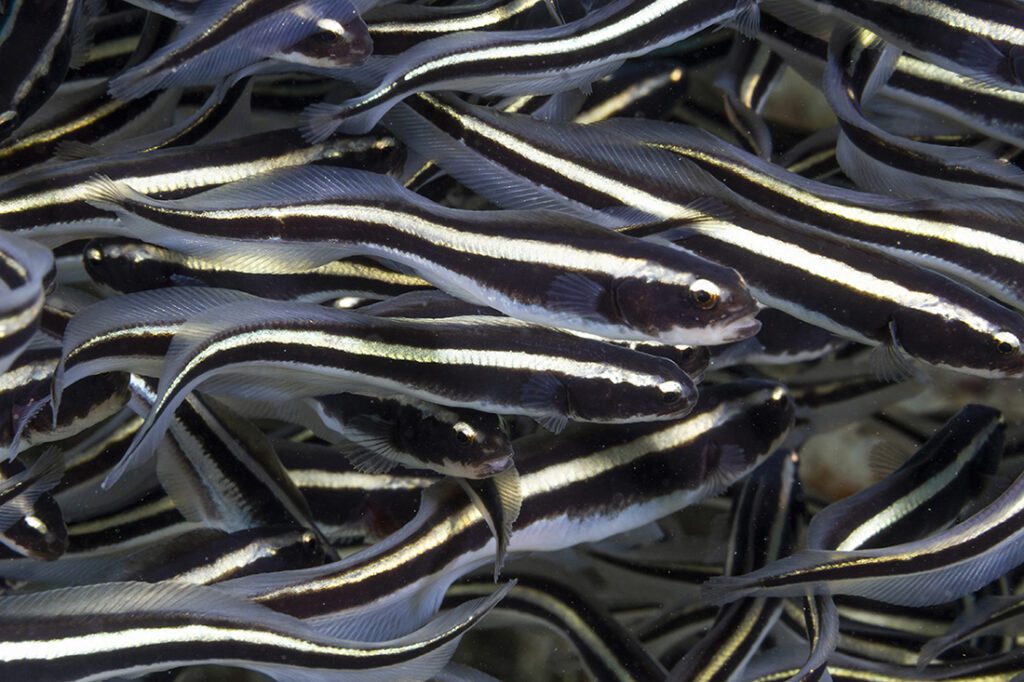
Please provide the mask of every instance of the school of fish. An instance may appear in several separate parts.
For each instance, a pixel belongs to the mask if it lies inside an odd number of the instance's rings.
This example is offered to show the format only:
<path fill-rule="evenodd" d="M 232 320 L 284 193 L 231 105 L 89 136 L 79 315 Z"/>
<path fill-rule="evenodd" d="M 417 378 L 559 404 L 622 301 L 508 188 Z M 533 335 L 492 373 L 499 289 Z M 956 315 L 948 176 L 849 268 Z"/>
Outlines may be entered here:
<path fill-rule="evenodd" d="M 0 0 L 0 681 L 159 680 L 653 682 L 1019 682 L 1024 679 L 1024 10 L 1022 0 Z"/>

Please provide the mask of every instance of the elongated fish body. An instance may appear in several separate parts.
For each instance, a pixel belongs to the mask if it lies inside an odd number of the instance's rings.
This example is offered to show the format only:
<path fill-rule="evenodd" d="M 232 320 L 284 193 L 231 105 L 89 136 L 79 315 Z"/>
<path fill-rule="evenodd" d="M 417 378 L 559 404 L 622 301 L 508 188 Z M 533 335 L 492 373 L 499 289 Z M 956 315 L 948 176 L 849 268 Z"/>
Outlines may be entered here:
<path fill-rule="evenodd" d="M 708 258 L 722 259 L 741 271 L 751 291 L 764 304 L 843 337 L 873 346 L 881 345 L 896 353 L 895 357 L 912 358 L 938 368 L 989 377 L 1015 377 L 1024 372 L 1024 359 L 1019 344 L 1024 335 L 1020 315 L 941 275 L 837 241 L 799 233 L 749 214 L 736 213 L 718 230 L 694 232 L 674 241 L 681 247 Z M 836 307 L 835 301 L 851 296 L 849 306 Z M 809 281 L 814 281 L 813 296 L 807 296 Z M 948 339 L 948 345 L 935 340 Z"/>
<path fill-rule="evenodd" d="M 687 374 L 670 361 L 515 320 L 485 316 L 424 320 L 378 318 L 306 304 L 277 304 L 257 300 L 213 308 L 178 331 L 161 379 L 160 397 L 136 438 L 137 457 L 145 457 L 163 432 L 174 409 L 195 388 L 227 373 L 221 387 L 240 387 L 238 376 L 247 374 L 254 391 L 240 390 L 241 395 L 279 399 L 334 393 L 341 387 L 373 395 L 399 393 L 442 405 L 538 417 L 558 428 L 568 419 L 603 422 L 627 422 L 678 417 L 692 409 L 697 392 Z"/>
<path fill-rule="evenodd" d="M 62 354 L 54 379 L 54 405 L 59 409 L 63 392 L 84 378 L 108 372 L 131 372 L 145 376 L 159 376 L 167 352 L 175 333 L 192 317 L 215 307 L 253 298 L 241 292 L 224 289 L 183 287 L 172 289 L 142 292 L 97 302 L 71 318 L 63 336 Z"/>
<path fill-rule="evenodd" d="M 837 144 L 837 157 L 844 171 L 862 189 L 881 194 L 889 194 L 910 198 L 947 197 L 964 199 L 986 197 L 1019 201 L 1024 200 L 1024 171 L 1007 162 L 973 148 L 959 148 L 916 141 L 892 134 L 871 122 L 863 114 L 855 82 L 845 71 L 844 66 L 850 60 L 855 74 L 862 65 L 884 51 L 884 46 L 875 45 L 878 37 L 861 33 L 856 41 L 833 40 L 825 73 L 823 91 L 838 119 L 842 131 Z"/>
<path fill-rule="evenodd" d="M 981 0 L 965 5 L 947 0 L 887 0 L 875 3 L 861 3 L 848 0 L 826 0 L 813 3 L 818 8 L 826 7 L 837 16 L 865 27 L 902 49 L 924 60 L 994 87 L 1024 91 L 1024 77 L 1019 62 L 1024 43 L 1024 20 L 1014 6 L 988 0 Z"/>
<path fill-rule="evenodd" d="M 1018 145 L 1024 143 L 1024 126 L 1021 122 L 1021 108 L 1024 104 L 1024 93 L 983 84 L 930 62 L 905 53 L 898 57 L 888 80 L 879 90 L 880 95 L 900 104 L 936 114 L 1003 141 Z M 806 78 L 818 84 L 824 71 L 829 41 L 805 33 L 791 24 L 762 11 L 758 37 Z"/>
<path fill-rule="evenodd" d="M 798 459 L 795 452 L 784 448 L 776 452 L 748 478 L 733 505 L 733 522 L 726 571 L 726 575 L 748 572 L 789 553 L 794 545 L 798 507 L 796 497 L 798 488 L 797 471 Z M 737 679 L 779 617 L 782 607 L 781 600 L 761 597 L 752 597 L 721 608 L 707 634 L 671 670 L 667 680 L 682 681 L 698 680 L 707 681 Z"/>
<path fill-rule="evenodd" d="M 370 36 L 373 42 L 373 57 L 400 55 L 424 41 L 462 31 L 500 31 L 513 29 L 536 9 L 544 6 L 543 0 L 502 0 L 497 2 L 477 3 L 465 7 L 457 6 L 440 7 L 426 6 L 386 5 L 376 9 L 365 16 Z"/>
<path fill-rule="evenodd" d="M 24 236 L 53 247 L 81 238 L 123 233 L 112 216 L 81 201 L 97 173 L 125 183 L 139 192 L 160 196 L 183 196 L 211 187 L 284 167 L 323 161 L 343 163 L 346 157 L 363 164 L 368 156 L 394 153 L 394 140 L 369 137 L 329 141 L 323 144 L 307 145 L 294 131 L 285 130 L 239 138 L 225 142 L 186 148 L 162 150 L 142 155 L 131 152 L 69 162 L 53 169 L 31 169 L 0 182 L 0 230 Z"/>
<path fill-rule="evenodd" d="M 471 304 L 435 290 L 427 290 L 408 293 L 362 307 L 360 312 L 386 317 L 434 319 L 472 315 L 499 315 L 494 309 Z M 651 341 L 626 341 L 609 339 L 577 332 L 579 336 L 603 341 L 643 353 L 671 360 L 698 384 L 709 363 L 710 352 L 707 348 L 684 345 L 668 345 Z"/>
<path fill-rule="evenodd" d="M 516 585 L 500 603 L 496 613 L 514 619 L 514 623 L 530 626 L 539 623 L 569 640 L 592 678 L 639 682 L 664 678 L 665 670 L 644 648 L 631 633 L 612 617 L 602 605 L 594 600 L 572 578 L 532 568 L 507 573 L 505 577 L 516 581 Z M 493 579 L 474 577 L 454 584 L 446 594 L 445 605 L 488 594 L 493 590 Z"/>
<path fill-rule="evenodd" d="M 906 462 L 881 482 L 830 506 L 816 514 L 809 530 L 808 546 L 842 550 L 884 547 L 923 536 L 943 528 L 955 519 L 966 502 L 981 489 L 985 475 L 994 475 L 1002 453 L 1005 427 L 1002 416 L 997 410 L 979 405 L 968 405 L 962 409 Z"/>
<path fill-rule="evenodd" d="M 187 255 L 155 245 L 124 238 L 103 238 L 91 241 L 82 252 L 86 271 L 94 281 L 122 293 L 177 286 L 203 286 L 240 290 L 265 298 L 303 301 L 319 303 L 333 299 L 346 298 L 365 300 L 384 299 L 412 291 L 432 288 L 430 284 L 421 278 L 389 269 L 369 259 L 355 258 L 336 261 L 312 270 L 290 273 L 268 272 L 258 267 L 244 268 L 245 263 L 223 263 L 214 258 Z"/>
<path fill-rule="evenodd" d="M 999 596 L 989 595 L 981 598 L 971 608 L 960 615 L 951 625 L 946 633 L 929 641 L 921 649 L 918 666 L 923 668 L 939 655 L 958 644 L 986 634 L 1010 634 L 1018 627 L 1024 614 L 1021 596 L 1011 595 Z"/>
<path fill-rule="evenodd" d="M 486 599 L 469 602 L 401 640 L 373 643 L 352 642 L 324 636 L 300 621 L 224 594 L 210 587 L 173 582 L 154 584 L 123 582 L 52 591 L 44 594 L 0 597 L 0 630 L 5 644 L 0 653 L 6 671 L 19 678 L 50 681 L 97 680 L 169 669 L 186 665 L 210 663 L 240 667 L 285 679 L 320 680 L 343 678 L 354 680 L 419 679 L 443 668 L 464 633 L 481 619 L 508 590 L 501 587 Z M 50 638 L 61 642 L 60 655 L 55 657 Z"/>
<path fill-rule="evenodd" d="M 229 532 L 270 525 L 289 525 L 308 530 L 318 537 L 308 504 L 288 477 L 268 440 L 255 426 L 212 399 L 192 395 L 176 410 L 170 431 L 179 448 L 161 450 L 157 473 L 163 486 L 175 500 L 176 505 L 189 520 L 201 520 L 211 527 L 218 527 Z M 132 376 L 132 392 L 148 408 L 156 401 L 156 381 Z"/>
<path fill-rule="evenodd" d="M 880 482 L 825 508 L 813 517 L 808 531 L 807 546 L 812 549 L 847 551 L 884 547 L 916 539 L 943 528 L 956 519 L 965 503 L 981 488 L 984 475 L 994 473 L 1003 449 L 1004 427 L 1002 416 L 997 410 L 979 405 L 968 405 L 960 411 L 899 468 Z M 839 613 L 828 592 L 804 596 L 805 619 L 811 651 L 802 673 L 809 674 L 822 670 L 839 641 L 838 625 Z"/>
<path fill-rule="evenodd" d="M 806 591 L 812 593 L 854 594 L 895 604 L 924 605 L 948 602 L 975 590 L 1021 562 L 1022 545 L 1019 540 L 1022 481 L 1019 477 L 994 501 L 961 523 L 927 538 L 879 549 L 836 551 L 809 549 L 745 576 L 725 579 L 713 579 L 705 584 L 703 592 L 711 601 L 729 601 L 745 594 L 782 595 L 797 595 Z"/>
<path fill-rule="evenodd" d="M 712 183 L 703 187 L 707 191 L 715 191 L 729 203 L 740 201 L 748 208 L 815 234 L 830 234 L 941 272 L 963 281 L 1016 308 L 1024 310 L 1024 293 L 1018 285 L 1024 262 L 1024 245 L 1014 227 L 1014 217 L 1020 206 L 1016 203 L 995 204 L 989 213 L 958 202 L 910 202 L 837 188 L 794 175 L 725 143 L 696 128 L 653 122 L 616 121 L 608 126 L 688 159 L 722 183 L 716 188 Z"/>
<path fill-rule="evenodd" d="M 589 124 L 615 116 L 638 116 L 654 118 L 665 116 L 675 101 L 684 96 L 688 83 L 687 72 L 682 62 L 672 59 L 650 58 L 625 64 L 613 74 L 594 83 L 592 91 L 572 120 L 581 124 Z"/>
<path fill-rule="evenodd" d="M 60 482 L 64 468 L 63 457 L 58 449 L 52 448 L 43 453 L 28 469 L 0 481 L 0 532 L 5 531 L 31 513 L 36 501 L 43 495 L 51 490 Z"/>
<path fill-rule="evenodd" d="M 457 90 L 491 94 L 546 94 L 584 86 L 616 68 L 623 61 L 681 40 L 710 26 L 752 14 L 752 7 L 727 0 L 657 0 L 643 1 L 621 0 L 574 22 L 557 27 L 520 32 L 465 33 L 442 37 L 419 44 L 395 60 L 375 90 L 339 105 L 315 105 L 307 110 L 304 126 L 308 139 L 320 141 L 338 129 L 349 134 L 368 131 L 388 109 L 408 95 L 426 90 Z"/>
<path fill-rule="evenodd" d="M 681 421 L 578 427 L 560 436 L 536 436 L 516 442 L 518 464 L 524 501 L 509 546 L 510 552 L 551 551 L 583 542 L 595 541 L 642 525 L 717 493 L 742 476 L 778 446 L 792 422 L 792 405 L 783 387 L 749 380 L 703 389 L 696 411 Z M 486 563 L 494 554 L 492 535 L 478 509 L 455 487 L 445 486 L 426 497 L 416 518 L 396 534 L 358 554 L 322 568 L 225 582 L 224 588 L 281 611 L 307 619 L 330 632 L 358 637 L 368 632 L 397 634 L 428 618 L 438 606 L 445 589 L 460 576 Z"/>
<path fill-rule="evenodd" d="M 5 66 L 4 76 L 0 84 L 0 137 L 5 137 L 20 123 L 47 100 L 64 77 L 72 58 L 72 36 L 76 22 L 82 21 L 80 0 L 51 0 L 29 1 L 15 0 L 7 4 L 0 26 L 0 60 Z"/>
<path fill-rule="evenodd" d="M 324 559 L 323 549 L 314 533 L 289 526 L 270 526 L 236 532 L 201 545 L 191 552 L 182 552 L 169 562 L 158 565 L 138 576 L 141 581 L 154 583 L 166 580 L 206 585 L 250 575 L 281 570 L 291 570 L 320 565 Z"/>
<path fill-rule="evenodd" d="M 97 181 L 93 200 L 112 209 L 152 240 L 172 247 L 184 234 L 235 240 L 229 252 L 237 254 L 240 242 L 293 255 L 312 267 L 341 256 L 364 255 L 398 262 L 457 297 L 494 308 L 516 318 L 622 340 L 656 340 L 668 344 L 706 344 L 746 338 L 757 330 L 755 302 L 746 293 L 742 279 L 730 270 L 660 244 L 628 239 L 577 219 L 539 212 L 480 212 L 445 208 L 426 200 L 384 176 L 347 169 L 298 168 L 236 187 L 229 186 L 184 202 L 154 201 L 119 185 Z M 296 203 L 295 195 L 309 198 Z"/>
<path fill-rule="evenodd" d="M 441 478 L 431 471 L 408 471 L 396 469 L 386 474 L 369 474 L 358 471 L 344 458 L 339 458 L 329 446 L 276 440 L 272 442 L 290 477 L 300 489 L 314 513 L 317 525 L 335 546 L 350 545 L 381 540 L 404 525 L 414 517 L 420 502 L 421 492 Z"/>
<path fill-rule="evenodd" d="M 93 43 L 83 64 L 75 72 L 76 79 L 65 82 L 46 106 L 35 115 L 27 119 L 9 139 L 0 144 L 0 175 L 7 175 L 52 158 L 63 142 L 91 144 L 120 133 L 130 135 L 136 124 L 152 124 L 154 118 L 167 113 L 179 96 L 175 93 L 163 95 L 156 93 L 132 102 L 115 100 L 107 94 L 106 82 L 108 77 L 122 68 L 146 57 L 164 37 L 170 34 L 171 22 L 160 20 L 141 21 L 138 12 L 131 10 L 87 19 L 95 34 Z"/>
<path fill-rule="evenodd" d="M 52 562 L 64 553 L 68 545 L 68 533 L 62 513 L 49 491 L 54 487 L 49 484 L 59 480 L 63 469 L 59 450 L 48 451 L 38 466 L 27 470 L 19 460 L 0 461 L 0 485 L 4 485 L 8 492 L 14 492 L 16 497 L 0 507 L 0 516 L 7 527 L 0 533 L 0 551 L 6 554 L 5 558 L 12 556 L 21 556 Z M 20 484 L 30 480 L 36 481 L 27 488 Z"/>
<path fill-rule="evenodd" d="M 442 150 L 469 148 L 470 154 L 437 155 L 440 165 L 480 193 L 499 203 L 512 192 L 539 204 L 562 206 L 572 211 L 614 211 L 626 206 L 638 213 L 667 218 L 674 216 L 687 224 L 682 248 L 736 269 L 759 302 L 838 335 L 870 345 L 885 344 L 929 364 L 986 376 L 1014 376 L 1024 369 L 1019 340 L 1024 337 L 1020 316 L 935 273 L 817 234 L 803 234 L 748 212 L 730 209 L 727 216 L 702 222 L 691 204 L 700 197 L 700 188 L 725 189 L 687 164 L 675 164 L 656 149 L 631 143 L 617 132 L 642 130 L 646 140 L 657 129 L 674 139 L 689 128 L 646 120 L 635 126 L 625 119 L 587 126 L 538 122 L 530 118 L 499 113 L 447 98 L 442 103 L 419 96 L 416 107 L 429 108 L 430 122 L 409 110 L 392 112 L 389 125 L 413 146 L 428 140 Z M 929 242 L 935 255 L 957 250 L 958 240 Z M 900 333 L 899 327 L 920 323 L 932 328 L 926 335 Z M 474 183 L 473 175 L 487 172 L 501 181 Z M 641 227 L 624 231 L 638 236 L 658 232 Z M 778 209 L 779 196 L 763 197 L 764 204 Z M 724 155 L 707 153 L 708 163 L 724 163 Z M 834 303 L 852 296 L 858 300 L 839 307 Z M 908 337 L 928 342 L 907 347 Z M 951 339 L 951 345 L 936 344 L 935 339 Z M 462 142 L 463 148 L 450 142 L 451 135 Z M 985 263 L 994 263 L 996 256 L 985 255 Z M 1005 292 L 1002 280 L 992 285 Z"/>
<path fill-rule="evenodd" d="M 53 255 L 49 250 L 29 241 L 4 234 L 0 239 L 0 322 L 0 372 L 5 372 L 28 345 L 40 325 L 46 290 L 49 286 L 53 265 Z"/>
<path fill-rule="evenodd" d="M 357 451 L 349 455 L 351 460 L 363 462 L 366 470 L 390 469 L 397 464 L 413 469 L 425 469 L 448 475 L 474 479 L 492 476 L 512 467 L 513 447 L 497 415 L 464 409 L 456 410 L 402 397 L 377 398 L 345 393 L 309 399 L 326 427 L 343 440 L 356 445 Z"/>
<path fill-rule="evenodd" d="M 136 99 L 155 89 L 209 83 L 268 57 L 295 59 L 323 42 L 318 60 L 324 65 L 337 66 L 360 61 L 368 55 L 372 44 L 365 25 L 348 0 L 214 0 L 200 5 L 175 40 L 140 64 L 129 69 L 110 82 L 110 93 L 120 99 Z M 315 35 L 316 42 L 305 42 Z"/>

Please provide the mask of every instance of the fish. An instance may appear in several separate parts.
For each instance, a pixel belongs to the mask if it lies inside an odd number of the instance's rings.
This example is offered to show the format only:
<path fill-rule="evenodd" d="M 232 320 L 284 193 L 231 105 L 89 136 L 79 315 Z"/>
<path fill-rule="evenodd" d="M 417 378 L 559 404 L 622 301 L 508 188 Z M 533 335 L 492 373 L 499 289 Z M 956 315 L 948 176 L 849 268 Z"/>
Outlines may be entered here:
<path fill-rule="evenodd" d="M 354 170 L 311 167 L 283 172 L 238 187 L 229 186 L 177 203 L 152 200 L 123 185 L 96 179 L 91 202 L 115 211 L 136 234 L 144 230 L 147 239 L 169 246 L 193 244 L 198 233 L 205 248 L 247 259 L 238 249 L 246 243 L 261 254 L 276 250 L 311 268 L 340 257 L 360 254 L 398 263 L 457 297 L 494 308 L 516 318 L 622 340 L 656 340 L 668 344 L 718 343 L 749 337 L 760 325 L 752 318 L 757 309 L 741 278 L 728 268 L 659 244 L 626 238 L 570 217 L 536 212 L 485 212 L 451 209 L 430 202 L 381 175 Z M 232 240 L 217 247 L 212 238 Z"/>
<path fill-rule="evenodd" d="M 180 149 L 174 148 L 141 154 L 131 151 L 102 156 L 91 156 L 50 168 L 28 169 L 0 181 L 0 231 L 27 238 L 50 247 L 57 247 L 76 239 L 123 233 L 114 217 L 81 201 L 97 173 L 124 182 L 137 191 L 158 196 L 183 196 L 214 186 L 284 167 L 320 161 L 343 163 L 346 158 L 357 164 L 366 164 L 371 157 L 392 157 L 395 151 L 394 140 L 375 137 L 335 139 L 318 145 L 307 145 L 294 130 L 285 129 Z"/>
<path fill-rule="evenodd" d="M 655 129 L 662 130 L 678 152 L 679 135 L 711 137 L 685 126 L 641 120 L 640 130 L 625 119 L 585 126 L 553 123 L 492 111 L 447 98 L 443 101 L 417 97 L 416 104 L 430 105 L 431 123 L 406 107 L 387 122 L 399 137 L 414 145 L 427 141 L 444 151 L 436 157 L 443 167 L 478 192 L 500 204 L 503 197 L 557 206 L 585 215 L 628 207 L 633 225 L 615 228 L 636 236 L 655 235 L 662 240 L 672 236 L 640 221 L 661 219 L 687 225 L 676 245 L 736 269 L 758 302 L 846 338 L 881 347 L 878 363 L 881 374 L 903 376 L 913 372 L 899 357 L 911 356 L 928 364 L 984 376 L 1013 376 L 1021 371 L 1020 339 L 1024 337 L 1020 317 L 950 280 L 891 257 L 885 258 L 819 233 L 804 234 L 740 208 L 720 206 L 699 196 L 696 186 L 724 192 L 724 188 L 685 163 L 674 164 L 655 149 L 644 150 L 634 134 L 650 139 Z M 922 335 L 900 333 L 900 325 L 935 324 L 935 330 Z M 952 347 L 938 348 L 935 338 L 964 337 Z M 709 163 L 724 163 L 725 151 L 704 155 Z M 433 123 L 441 123 L 463 144 L 457 145 Z M 858 301 L 838 308 L 833 303 L 853 295 Z M 915 338 L 928 340 L 927 346 L 909 348 Z M 933 315 L 949 302 L 952 315 Z M 951 242 L 935 243 L 935 253 L 951 247 Z M 765 197 L 765 204 L 778 207 L 778 196 Z M 776 168 L 763 176 L 775 182 Z M 762 163 L 755 157 L 744 156 L 748 163 Z M 617 135 L 629 129 L 635 137 Z M 942 291 L 947 303 L 934 296 Z M 709 221 L 707 211 L 719 211 Z M 474 184 L 474 175 L 486 181 Z M 816 286 L 806 284 L 813 275 Z"/>
<path fill-rule="evenodd" d="M 502 586 L 485 599 L 469 601 L 404 638 L 372 643 L 347 641 L 322 635 L 301 621 L 225 594 L 211 587 L 170 581 L 154 584 L 125 582 L 66 588 L 37 594 L 0 597 L 0 632 L 4 632 L 0 656 L 6 670 L 19 677 L 50 681 L 99 679 L 164 670 L 188 664 L 220 663 L 268 674 L 278 679 L 324 680 L 343 675 L 353 680 L 399 679 L 432 675 L 446 664 L 462 636 L 494 607 L 511 585 Z M 61 641 L 60 655 L 55 657 L 51 640 Z"/>
<path fill-rule="evenodd" d="M 81 61 L 87 42 L 87 16 L 83 10 L 83 0 L 10 0 L 6 5 L 0 33 L 0 59 L 7 67 L 0 85 L 0 101 L 3 109 L 0 113 L 0 138 L 6 137 L 27 117 L 36 110 L 51 96 L 73 62 Z"/>
<path fill-rule="evenodd" d="M 157 477 L 174 500 L 175 506 L 186 519 L 231 532 L 272 525 L 289 525 L 308 530 L 333 555 L 328 542 L 318 531 L 307 502 L 288 477 L 267 438 L 255 426 L 212 398 L 192 394 L 175 412 L 169 431 L 177 447 L 165 447 L 160 450 L 157 463 Z M 131 381 L 132 391 L 146 413 L 157 400 L 155 381 L 133 376 Z"/>
<path fill-rule="evenodd" d="M 346 0 L 299 0 L 291 2 L 276 0 L 213 0 L 200 4 L 175 39 L 141 63 L 128 69 L 110 81 L 110 93 L 118 99 L 129 100 L 143 96 L 152 90 L 206 83 L 240 70 L 265 58 L 318 65 L 341 66 L 361 61 L 371 52 L 372 43 L 365 25 L 353 6 Z"/>
<path fill-rule="evenodd" d="M 547 94 L 582 87 L 612 71 L 628 58 L 640 56 L 681 40 L 711 26 L 734 21 L 747 30 L 756 23 L 757 11 L 754 3 L 731 0 L 653 0 L 649 2 L 617 0 L 578 20 L 558 26 L 527 31 L 463 32 L 422 42 L 376 70 L 385 71 L 377 86 L 365 94 L 337 105 L 324 103 L 307 108 L 302 125 L 308 140 L 324 140 L 336 130 L 349 134 L 367 132 L 394 104 L 413 93 L 428 90 L 457 90 L 489 95 Z"/>
<path fill-rule="evenodd" d="M 911 2 L 886 0 L 870 5 L 859 4 L 848 0 L 825 0 L 815 5 L 828 14 L 867 28 L 895 46 L 927 62 L 932 63 L 991 87 L 1022 91 L 1024 86 L 1018 63 L 1024 40 L 1024 22 L 1013 7 L 986 0 L 979 0 L 966 6 L 947 0 L 915 0 Z"/>
<path fill-rule="evenodd" d="M 515 442 L 524 501 L 509 543 L 509 553 L 553 551 L 641 527 L 662 516 L 716 494 L 747 473 L 779 446 L 792 422 L 792 403 L 782 385 L 761 381 L 739 381 L 704 389 L 693 413 L 679 420 L 616 425 L 577 425 L 560 435 L 540 434 Z M 320 568 L 258 576 L 222 583 L 220 588 L 303 619 L 328 633 L 355 638 L 396 636 L 424 621 L 437 609 L 449 584 L 486 563 L 494 556 L 493 535 L 477 508 L 453 482 L 444 482 L 426 492 L 416 517 L 397 533 L 353 556 Z"/>
<path fill-rule="evenodd" d="M 208 310 L 177 330 L 161 375 L 159 398 L 118 472 L 151 452 L 176 407 L 196 387 L 236 386 L 248 397 L 279 400 L 337 392 L 340 384 L 374 396 L 400 393 L 438 404 L 499 413 L 533 416 L 559 431 L 569 419 L 611 423 L 677 417 L 691 410 L 696 400 L 696 389 L 687 375 L 672 362 L 509 318 L 474 316 L 436 320 L 387 319 L 307 304 L 245 301 Z"/>
<path fill-rule="evenodd" d="M 638 62 L 628 62 L 614 73 L 593 83 L 591 93 L 582 104 L 579 112 L 571 117 L 574 122 L 585 125 L 601 121 L 611 117 L 637 116 L 658 118 L 670 109 L 674 102 L 685 95 L 688 84 L 688 71 L 683 62 L 676 59 L 649 58 Z"/>
<path fill-rule="evenodd" d="M 432 288 L 429 282 L 413 275 L 397 272 L 367 258 L 352 258 L 335 261 L 314 269 L 279 273 L 277 268 L 261 269 L 258 263 L 247 264 L 183 254 L 166 248 L 132 239 L 109 237 L 92 240 L 82 249 L 85 269 L 93 281 L 122 293 L 177 286 L 204 286 L 239 290 L 264 298 L 322 303 L 334 299 L 380 300 L 410 292 Z"/>
<path fill-rule="evenodd" d="M 731 205 L 742 203 L 746 208 L 815 235 L 832 236 L 950 275 L 1019 310 L 1024 309 L 1024 301 L 1014 282 L 1021 267 L 1024 244 L 1018 240 L 1011 224 L 1018 204 L 1011 202 L 995 203 L 991 211 L 967 206 L 960 202 L 912 202 L 838 188 L 793 175 L 725 143 L 695 128 L 655 122 L 614 121 L 602 124 L 673 153 L 706 171 L 716 181 L 709 183 L 695 177 L 693 181 Z"/>
<path fill-rule="evenodd" d="M 970 609 L 965 611 L 952 623 L 947 632 L 928 641 L 921 649 L 917 665 L 919 669 L 923 669 L 945 651 L 963 642 L 987 634 L 1012 633 L 1019 624 L 1022 612 L 1020 597 L 1015 595 L 998 596 L 988 595 L 979 599 Z"/>
<path fill-rule="evenodd" d="M 10 235 L 0 235 L 0 289 L 3 293 L 3 299 L 0 303 L 0 372 L 5 372 L 28 345 L 39 328 L 46 292 L 52 281 L 54 261 L 51 251 L 30 241 Z"/>
<path fill-rule="evenodd" d="M 44 494 L 49 492 L 59 483 L 64 471 L 63 457 L 59 449 L 51 448 L 42 453 L 30 467 L 15 475 L 5 477 L 0 483 L 0 532 L 4 532 L 16 523 L 31 514 L 37 500 Z"/>
<path fill-rule="evenodd" d="M 11 503 L 0 507 L 0 514 L 6 527 L 0 534 L 0 549 L 8 556 L 23 556 L 45 561 L 53 561 L 63 555 L 68 545 L 68 532 L 61 510 L 50 493 L 55 480 L 59 481 L 62 468 L 60 451 L 56 449 L 46 452 L 37 465 L 28 469 L 17 459 L 0 462 L 0 484 L 15 496 Z M 31 482 L 27 488 L 22 487 L 25 481 Z"/>
<path fill-rule="evenodd" d="M 517 583 L 496 608 L 496 613 L 514 619 L 512 625 L 531 626 L 539 620 L 547 628 L 569 640 L 592 679 L 612 679 L 637 682 L 664 678 L 666 670 L 648 654 L 632 634 L 614 619 L 610 613 L 578 584 L 578 578 L 551 570 L 544 566 L 517 569 L 505 577 Z M 461 602 L 468 598 L 489 594 L 493 589 L 493 580 L 479 577 L 470 577 L 452 585 L 446 594 L 444 604 Z M 480 627 L 485 628 L 490 624 L 486 622 Z"/>
<path fill-rule="evenodd" d="M 881 548 L 838 550 L 810 548 L 744 576 L 713 578 L 702 587 L 702 596 L 713 602 L 725 602 L 754 593 L 766 596 L 800 596 L 804 594 L 853 594 L 889 603 L 917 606 L 941 603 L 956 599 L 986 584 L 1023 560 L 1016 538 L 1019 497 L 1024 486 L 1024 479 L 1019 477 L 993 501 L 963 521 L 928 537 Z"/>
<path fill-rule="evenodd" d="M 982 197 L 1020 201 L 1024 199 L 1024 170 L 974 147 L 955 147 L 916 141 L 890 133 L 867 119 L 861 109 L 861 96 L 855 92 L 856 85 L 844 70 L 844 64 L 857 58 L 852 66 L 855 71 L 866 56 L 853 54 L 859 49 L 863 53 L 884 52 L 884 46 L 877 46 L 877 37 L 861 32 L 856 39 L 843 39 L 838 36 L 833 39 L 823 82 L 823 91 L 838 119 L 841 132 L 837 145 L 837 158 L 844 172 L 862 189 L 879 194 L 901 196 L 912 199 L 934 197 L 964 199 Z"/>
<path fill-rule="evenodd" d="M 470 31 L 489 31 L 514 29 L 533 14 L 533 10 L 546 4 L 543 0 L 507 0 L 507 1 L 445 7 L 419 6 L 391 4 L 376 8 L 366 16 L 367 25 L 373 44 L 373 57 L 401 55 L 423 41 L 454 33 Z"/>
<path fill-rule="evenodd" d="M 776 452 L 748 477 L 739 494 L 733 501 L 733 518 L 725 575 L 734 575 L 754 570 L 792 551 L 796 539 L 798 503 L 797 456 L 794 451 L 784 448 Z M 755 596 L 721 608 L 707 633 L 670 671 L 666 679 L 674 681 L 704 681 L 737 679 L 774 625 L 782 610 L 781 600 Z"/>
<path fill-rule="evenodd" d="M 325 426 L 343 444 L 342 451 L 358 470 L 368 473 L 387 473 L 398 464 L 411 469 L 425 469 L 447 475 L 473 479 L 486 478 L 500 473 L 512 466 L 513 447 L 498 416 L 473 410 L 445 408 L 422 401 L 400 396 L 381 398 L 343 393 L 308 399 L 310 405 Z"/>

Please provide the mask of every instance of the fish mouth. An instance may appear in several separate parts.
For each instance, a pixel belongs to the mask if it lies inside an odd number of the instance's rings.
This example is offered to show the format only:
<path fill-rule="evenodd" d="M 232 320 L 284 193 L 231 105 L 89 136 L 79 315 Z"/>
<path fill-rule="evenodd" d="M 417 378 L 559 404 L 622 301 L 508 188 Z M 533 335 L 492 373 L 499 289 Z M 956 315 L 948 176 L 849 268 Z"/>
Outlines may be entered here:
<path fill-rule="evenodd" d="M 513 459 L 509 456 L 499 458 L 487 461 L 474 468 L 478 478 L 485 478 L 499 474 L 509 469 L 513 464 Z"/>

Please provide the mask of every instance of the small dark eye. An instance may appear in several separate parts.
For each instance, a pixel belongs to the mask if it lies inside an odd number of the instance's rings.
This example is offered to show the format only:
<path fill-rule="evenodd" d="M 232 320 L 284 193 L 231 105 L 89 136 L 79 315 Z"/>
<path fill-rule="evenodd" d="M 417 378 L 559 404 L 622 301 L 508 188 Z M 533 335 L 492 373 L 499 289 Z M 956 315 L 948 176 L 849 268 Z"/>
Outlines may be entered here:
<path fill-rule="evenodd" d="M 691 297 L 695 304 L 700 308 L 706 310 L 712 309 L 718 304 L 719 298 L 719 290 L 717 286 L 706 280 L 697 280 L 690 289 Z"/>
<path fill-rule="evenodd" d="M 465 446 L 471 444 L 475 439 L 475 434 L 472 428 L 462 422 L 461 422 L 455 426 L 456 439 L 459 444 Z"/>
<path fill-rule="evenodd" d="M 320 31 L 310 37 L 314 43 L 324 45 L 329 45 L 333 44 L 339 40 L 341 36 L 335 33 L 328 31 Z"/>
<path fill-rule="evenodd" d="M 1013 347 L 1010 343 L 1003 341 L 998 344 L 997 348 L 1000 354 L 1008 354 L 1013 352 Z"/>

